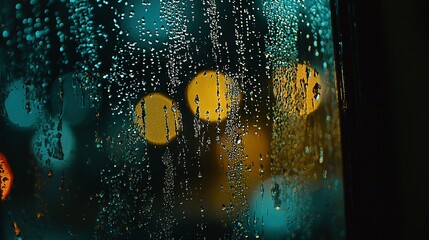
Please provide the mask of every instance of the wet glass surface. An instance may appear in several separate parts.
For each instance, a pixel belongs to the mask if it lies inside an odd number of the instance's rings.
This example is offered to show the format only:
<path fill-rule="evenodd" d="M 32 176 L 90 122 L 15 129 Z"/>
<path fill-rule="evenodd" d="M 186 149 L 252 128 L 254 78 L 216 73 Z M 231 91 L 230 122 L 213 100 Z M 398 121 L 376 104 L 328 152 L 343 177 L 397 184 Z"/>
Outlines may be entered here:
<path fill-rule="evenodd" d="M 252 1 L 178 0 L 147 1 L 97 0 L 1 1 L 0 96 L 0 140 L 1 212 L 0 239 L 163 239 L 345 239 L 341 146 L 330 8 L 329 0 L 256 0 Z"/>

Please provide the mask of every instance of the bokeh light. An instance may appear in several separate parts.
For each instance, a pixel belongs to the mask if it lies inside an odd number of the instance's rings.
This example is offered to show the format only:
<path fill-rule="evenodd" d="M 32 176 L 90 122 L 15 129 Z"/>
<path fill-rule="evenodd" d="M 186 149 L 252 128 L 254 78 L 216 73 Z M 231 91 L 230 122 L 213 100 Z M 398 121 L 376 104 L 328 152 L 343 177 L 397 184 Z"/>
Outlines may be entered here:
<path fill-rule="evenodd" d="M 219 120 L 224 120 L 227 116 L 228 109 L 231 105 L 231 101 L 232 95 L 230 91 L 232 82 L 232 80 L 223 73 L 218 73 L 214 70 L 208 70 L 198 73 L 197 75 L 187 86 L 186 97 L 188 105 L 194 115 L 198 112 L 199 118 L 205 121 L 216 122 Z"/>
<path fill-rule="evenodd" d="M 0 192 L 1 200 L 3 201 L 6 199 L 10 192 L 13 182 L 13 174 L 6 158 L 1 152 L 0 154 Z"/>
<path fill-rule="evenodd" d="M 299 115 L 307 115 L 317 110 L 322 101 L 322 82 L 320 74 L 312 67 L 304 64 L 300 64 L 294 65 L 296 69 L 282 69 L 277 72 L 276 75 L 281 77 L 273 77 L 278 82 L 274 86 L 274 95 L 283 102 L 285 106 L 296 106 L 292 111 Z M 291 79 L 291 73 L 296 71 L 296 78 Z"/>
<path fill-rule="evenodd" d="M 46 166 L 50 170 L 57 172 L 68 168 L 71 164 L 74 158 L 74 154 L 76 142 L 76 140 L 72 130 L 66 121 L 62 121 L 62 130 L 60 131 L 57 130 L 58 120 L 53 120 L 55 121 L 49 122 L 49 121 L 43 125 L 36 131 L 32 139 L 31 144 L 32 152 L 36 159 L 40 162 L 41 166 Z"/>
<path fill-rule="evenodd" d="M 25 128 L 33 126 L 38 120 L 41 115 L 40 103 L 37 99 L 31 98 L 27 102 L 26 95 L 26 91 L 24 83 L 21 79 L 10 84 L 7 90 L 8 94 L 4 103 L 4 105 L 8 119 L 14 124 L 20 127 L 25 127 Z M 28 88 L 32 88 L 31 84 Z"/>
<path fill-rule="evenodd" d="M 153 0 L 147 1 L 134 0 L 128 2 L 131 4 L 126 4 L 123 10 L 124 16 L 121 20 L 122 24 L 127 31 L 126 33 L 122 31 L 118 33 L 130 41 L 137 43 L 138 47 L 151 48 L 155 46 L 159 46 L 166 41 L 168 36 L 167 21 L 162 17 L 164 16 L 161 10 L 161 2 Z"/>
<path fill-rule="evenodd" d="M 300 199 L 307 196 L 302 196 L 296 191 L 294 191 L 294 186 L 291 184 L 286 184 L 286 179 L 279 176 L 275 176 L 263 182 L 263 191 L 259 186 L 257 191 L 252 195 L 249 203 L 251 220 L 254 224 L 254 228 L 256 235 L 264 233 L 263 236 L 268 239 L 283 239 L 298 229 L 302 223 L 301 216 L 307 206 L 305 199 Z"/>
<path fill-rule="evenodd" d="M 156 145 L 162 145 L 167 144 L 176 138 L 177 132 L 181 129 L 179 122 L 181 115 L 176 103 L 168 97 L 160 93 L 151 93 L 143 97 L 135 106 L 135 123 L 139 126 L 144 137 L 149 143 Z"/>

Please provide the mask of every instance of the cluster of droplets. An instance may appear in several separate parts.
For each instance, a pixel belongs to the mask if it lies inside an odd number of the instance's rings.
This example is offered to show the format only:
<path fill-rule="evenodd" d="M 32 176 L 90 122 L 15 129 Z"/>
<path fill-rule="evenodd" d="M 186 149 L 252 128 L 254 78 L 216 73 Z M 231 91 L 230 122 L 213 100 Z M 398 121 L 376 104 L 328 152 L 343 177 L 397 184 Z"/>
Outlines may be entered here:
<path fill-rule="evenodd" d="M 290 64 L 298 61 L 298 50 L 297 46 L 298 36 L 298 21 L 299 23 L 298 14 L 302 5 L 302 1 L 296 0 L 266 0 L 264 3 L 264 10 L 268 25 L 268 33 L 266 37 L 266 56 L 269 62 L 268 66 L 270 71 L 275 71 L 282 68 L 290 66 Z"/>
<path fill-rule="evenodd" d="M 96 220 L 96 226 L 94 237 L 98 239 L 111 238 L 117 238 L 141 231 L 147 232 L 151 227 L 150 223 L 153 217 L 154 194 L 152 190 L 152 180 L 151 165 L 147 150 L 147 144 L 140 132 L 140 129 L 134 124 L 132 112 L 119 112 L 115 109 L 110 109 L 105 115 L 101 115 L 100 118 L 104 117 L 110 120 L 107 125 L 101 126 L 98 133 L 99 138 L 97 146 L 103 153 L 107 154 L 108 160 L 100 172 L 100 179 L 103 186 L 102 191 L 96 194 L 100 208 Z"/>
<path fill-rule="evenodd" d="M 323 60 L 323 68 L 328 70 L 330 72 L 334 72 L 334 50 L 332 36 L 332 28 L 330 4 L 329 1 L 321 0 L 308 0 L 304 2 L 309 16 L 309 23 L 306 23 L 311 26 L 311 33 L 313 37 L 313 46 L 309 46 L 309 50 L 310 52 L 312 47 L 314 50 L 314 55 L 317 57 L 321 56 Z M 311 38 L 307 34 L 306 37 Z"/>
<path fill-rule="evenodd" d="M 107 83 L 106 87 L 108 95 L 110 111 L 113 117 L 127 119 L 129 124 L 133 124 L 135 118 L 134 101 L 151 89 L 155 91 L 162 88 L 164 83 L 159 79 L 166 75 L 171 80 L 167 83 L 169 96 L 175 96 L 178 87 L 181 83 L 179 79 L 179 73 L 184 62 L 189 61 L 185 55 L 188 38 L 186 20 L 176 17 L 183 14 L 185 4 L 181 1 L 137 1 L 125 2 L 119 1 L 114 4 L 100 1 L 100 7 L 106 5 L 112 9 L 114 13 L 113 23 L 114 47 L 114 52 L 112 56 L 112 64 L 106 77 Z M 156 225 L 163 227 L 157 229 L 152 237 L 170 239 L 175 221 L 173 216 L 175 176 L 176 170 L 173 161 L 176 157 L 179 159 L 178 164 L 183 163 L 180 167 L 186 171 L 186 149 L 177 156 L 172 155 L 167 148 L 162 159 L 164 169 L 164 179 L 162 211 L 154 211 L 157 219 Z M 179 106 L 175 103 L 171 108 L 163 107 L 163 116 L 158 121 L 165 121 L 166 139 L 160 141 L 169 144 L 172 136 L 176 136 L 181 126 L 179 114 Z M 140 146 L 134 142 L 129 132 L 120 131 L 117 138 L 122 138 L 125 146 L 119 146 L 126 161 L 135 150 L 126 146 Z M 141 109 L 142 130 L 127 124 L 126 128 L 136 129 L 137 134 L 143 133 L 139 138 L 145 139 L 147 121 L 146 116 L 145 102 L 143 101 L 137 107 Z M 167 112 L 172 112 L 175 119 L 179 120 L 173 127 L 169 125 Z M 145 194 L 151 195 L 150 181 L 139 183 L 143 186 L 147 186 Z M 111 145 L 112 141 L 103 148 L 117 149 L 118 145 Z M 178 142 L 185 147 L 186 142 L 183 137 L 179 136 Z M 189 191 L 188 183 L 186 179 L 182 185 L 185 191 Z M 132 169 L 123 169 L 128 174 L 133 174 Z M 125 204 L 133 207 L 133 203 L 120 202 Z M 114 140 L 116 136 L 111 137 L 107 136 L 108 140 Z M 107 201 L 112 204 L 113 199 Z"/>
<path fill-rule="evenodd" d="M 291 161 L 283 156 L 292 149 L 296 141 L 302 141 L 302 137 L 294 135 L 300 133 L 301 136 L 303 130 L 301 122 L 301 116 L 292 114 L 298 106 L 302 102 L 301 98 L 294 99 L 293 95 L 300 94 L 293 91 L 294 89 L 293 84 L 296 80 L 296 65 L 298 61 L 298 50 L 297 45 L 299 28 L 298 30 L 298 13 L 302 5 L 301 1 L 296 0 L 280 1 L 275 0 L 263 2 L 268 24 L 268 34 L 266 40 L 266 55 L 268 59 L 268 70 L 273 82 L 273 86 L 274 92 L 277 92 L 273 112 L 272 158 L 273 160 L 271 168 L 272 174 L 283 174 L 284 165 Z M 287 155 L 293 157 L 293 154 Z M 289 171 L 293 170 L 285 168 Z"/>
<path fill-rule="evenodd" d="M 226 159 L 226 191 L 230 198 L 220 207 L 228 216 L 232 229 L 231 238 L 263 237 L 267 220 L 251 210 L 256 204 L 249 202 L 247 179 L 248 171 L 259 171 L 260 183 L 257 199 L 270 197 L 273 209 L 281 213 L 288 224 L 294 228 L 290 235 L 301 226 L 303 215 L 308 199 L 304 199 L 305 187 L 297 179 L 315 166 L 324 165 L 340 155 L 333 150 L 339 149 L 338 114 L 330 109 L 314 117 L 315 121 L 306 121 L 310 112 L 305 100 L 311 96 L 317 103 L 327 88 L 330 102 L 335 100 L 333 80 L 323 86 L 318 83 L 309 86 L 309 76 L 317 77 L 320 73 L 310 66 L 310 59 L 304 59 L 305 64 L 298 63 L 302 60 L 299 43 L 302 28 L 309 29 L 306 39 L 312 43 L 307 49 L 317 58 L 323 57 L 323 70 L 332 70 L 333 56 L 330 22 L 329 0 L 264 0 L 264 13 L 268 26 L 265 44 L 262 44 L 264 33 L 258 30 L 256 1 L 225 1 L 205 0 L 201 2 L 173 0 L 152 1 L 96 0 L 96 7 L 88 0 L 59 1 L 60 9 L 66 9 L 68 18 L 44 8 L 41 0 L 29 1 L 31 11 L 23 10 L 21 3 L 16 4 L 17 30 L 7 29 L 2 32 L 8 46 L 15 49 L 15 62 L 24 62 L 26 66 L 14 66 L 14 74 L 24 79 L 28 112 L 35 107 L 46 108 L 47 87 L 52 79 L 59 79 L 58 94 L 58 118 L 47 118 L 48 124 L 44 127 L 45 137 L 34 143 L 39 147 L 46 144 L 48 154 L 47 163 L 52 159 L 65 159 L 65 150 L 62 145 L 63 127 L 64 83 L 63 74 L 72 71 L 73 83 L 88 94 L 94 106 L 101 106 L 102 90 L 106 90 L 108 113 L 97 112 L 97 120 L 104 118 L 111 120 L 104 130 L 96 129 L 96 146 L 105 152 L 109 160 L 99 175 L 104 189 L 97 193 L 100 208 L 94 233 L 96 238 L 115 238 L 137 231 L 151 231 L 156 239 L 169 239 L 174 237 L 174 230 L 179 221 L 174 214 L 177 198 L 193 200 L 188 176 L 189 162 L 193 160 L 200 169 L 202 155 L 210 150 L 212 139 L 210 135 L 211 123 L 216 123 L 216 143 L 222 146 L 225 154 L 219 157 Z M 163 106 L 163 116 L 158 119 L 165 124 L 165 138 L 160 142 L 169 146 L 162 148 L 162 200 L 158 209 L 152 184 L 151 159 L 148 153 L 147 119 L 144 99 L 137 107 L 142 113 L 137 117 L 136 102 L 143 96 L 158 91 L 167 92 L 172 107 Z M 192 100 L 196 105 L 193 121 L 194 138 L 199 141 L 194 159 L 189 159 L 188 144 L 184 134 L 179 134 L 184 128 L 180 112 L 183 108 L 182 90 L 187 80 L 202 69 L 212 68 L 215 73 L 217 106 L 215 120 L 203 107 L 200 100 L 205 96 L 196 95 Z M 267 187 L 264 172 L 269 167 L 263 164 L 265 156 L 260 153 L 256 168 L 247 162 L 243 135 L 250 118 L 257 127 L 273 119 L 271 167 L 268 171 L 283 178 L 273 177 Z M 263 112 L 271 109 L 271 100 L 264 97 L 265 76 L 272 80 L 274 91 L 272 114 L 261 120 Z M 111 22 L 98 26 L 94 21 L 96 8 L 114 13 Z M 206 207 L 201 196 L 200 221 L 202 236 L 206 230 Z M 109 50 L 109 65 L 104 73 L 100 52 Z M 225 97 L 221 92 L 220 75 L 228 72 Z M 221 138 L 221 111 L 226 111 L 225 137 Z M 54 47 L 60 61 L 53 63 L 48 57 Z M 328 173 L 336 169 L 322 167 L 322 176 L 328 179 Z M 298 78 L 298 70 L 305 65 L 306 77 Z M 198 23 L 199 13 L 204 17 L 198 29 L 192 25 Z M 172 111 L 175 125 L 169 125 L 169 115 Z M 202 14 L 195 10 L 197 4 L 202 4 Z M 187 176 L 181 181 L 175 180 L 182 174 Z M 58 72 L 52 72 L 53 66 L 60 66 Z M 40 99 L 38 104 L 29 103 L 34 99 Z M 220 103 L 228 100 L 225 110 Z M 27 69 L 22 76 L 18 73 L 23 68 Z M 221 27 L 232 22 L 234 27 Z M 198 170 L 198 178 L 203 179 L 202 173 Z M 319 115 L 327 116 L 320 122 Z M 208 51 L 201 45 L 212 47 Z M 291 208 L 297 213 L 287 213 Z M 177 146 L 171 143 L 176 138 Z M 308 88 L 313 90 L 309 97 Z M 312 109 L 318 108 L 313 102 Z M 265 70 L 265 60 L 269 61 Z"/>
<path fill-rule="evenodd" d="M 32 1 L 26 6 L 20 3 L 15 4 L 15 15 L 16 21 L 20 23 L 15 25 L 15 29 L 7 28 L 3 31 L 3 36 L 7 36 L 7 45 L 13 53 L 12 60 L 9 70 L 13 78 L 23 78 L 25 89 L 26 103 L 25 107 L 27 112 L 36 111 L 36 108 L 43 108 L 47 100 L 47 87 L 50 80 L 46 78 L 52 77 L 50 68 L 51 62 L 47 56 L 50 53 L 52 45 L 49 36 L 50 29 L 48 24 L 53 20 L 49 17 L 50 13 L 48 9 L 43 11 L 42 4 L 38 1 Z M 33 99 L 39 99 L 33 103 Z M 24 63 L 24 65 L 17 65 L 20 63 Z M 31 12 L 27 11 L 30 7 Z M 35 97 L 40 95 L 40 98 Z"/>
<path fill-rule="evenodd" d="M 98 35 L 93 26 L 92 6 L 86 1 L 79 0 L 73 1 L 46 1 L 33 0 L 28 2 L 17 3 L 12 7 L 14 16 L 13 20 L 5 26 L 2 34 L 6 41 L 6 50 L 9 54 L 10 61 L 7 65 L 8 76 L 6 81 L 23 81 L 25 92 L 25 109 L 28 115 L 37 115 L 36 123 L 47 140 L 53 137 L 52 146 L 45 146 L 49 149 L 56 149 L 55 153 L 48 152 L 47 157 L 64 160 L 62 141 L 63 123 L 64 89 L 63 82 L 68 77 L 64 75 L 74 71 L 73 77 L 77 85 L 84 89 L 95 101 L 100 101 L 100 94 L 97 90 L 101 85 L 96 79 L 99 73 L 100 60 L 97 54 L 96 38 Z M 53 112 L 58 112 L 58 116 L 52 116 L 48 103 L 54 101 L 53 95 L 58 95 L 58 104 Z M 59 82 L 56 94 L 49 94 L 56 82 Z M 81 56 L 76 62 L 74 52 L 78 52 Z M 19 87 L 19 83 L 10 82 L 11 86 Z M 41 159 L 43 163 L 50 159 Z M 10 89 L 11 93 L 19 90 Z M 47 125 L 50 129 L 44 129 Z M 51 133 L 55 132 L 54 137 Z"/>
<path fill-rule="evenodd" d="M 107 40 L 107 36 L 103 31 L 103 26 L 97 26 L 94 22 L 94 6 L 87 0 L 74 0 L 67 3 L 69 20 L 72 23 L 70 27 L 70 39 L 77 43 L 76 52 L 80 55 L 80 59 L 76 62 L 75 69 L 75 75 L 83 89 L 89 90 L 89 95 L 93 105 L 98 106 L 101 100 L 101 91 L 103 83 L 100 74 L 100 69 L 102 63 L 98 52 L 104 50 L 103 45 L 99 45 L 100 39 Z M 64 47 L 60 47 L 60 51 L 65 51 Z M 61 36 L 61 32 L 57 33 Z"/>
<path fill-rule="evenodd" d="M 168 60 L 167 64 L 169 82 L 167 83 L 168 87 L 168 92 L 170 96 L 174 96 L 178 94 L 177 90 L 182 83 L 180 75 L 186 65 L 193 65 L 192 57 L 189 54 L 189 45 L 191 41 L 191 36 L 188 31 L 189 19 L 187 18 L 186 11 L 187 3 L 183 1 L 175 0 L 171 1 L 161 1 L 161 11 L 163 11 L 162 16 L 165 20 L 169 29 L 168 33 L 169 43 L 168 41 L 167 56 Z"/>
<path fill-rule="evenodd" d="M 228 162 L 228 169 L 227 173 L 228 183 L 228 190 L 232 197 L 232 202 L 230 203 L 233 207 L 231 210 L 230 217 L 234 227 L 232 234 L 232 238 L 241 238 L 248 235 L 249 228 L 248 223 L 248 205 L 245 193 L 246 187 L 245 179 L 244 162 L 243 164 L 244 158 L 242 136 L 243 136 L 242 132 L 243 128 L 239 113 L 238 100 L 240 95 L 239 87 L 237 83 L 230 85 L 231 93 L 231 106 L 228 110 L 228 117 L 226 125 L 226 144 L 227 146 L 226 151 Z"/>
<path fill-rule="evenodd" d="M 174 188 L 175 168 L 173 163 L 173 159 L 168 148 L 167 148 L 162 158 L 162 161 L 165 167 L 164 178 L 164 186 L 163 191 L 164 201 L 163 205 L 164 215 L 159 224 L 162 226 L 162 231 L 159 232 L 161 238 L 168 239 L 172 238 L 173 234 L 172 229 L 176 221 L 173 216 L 174 200 Z"/>
<path fill-rule="evenodd" d="M 236 50 L 234 56 L 238 57 L 236 61 L 237 71 L 233 77 L 238 80 L 242 91 L 246 93 L 246 97 L 244 100 L 243 108 L 246 115 L 253 116 L 256 118 L 256 122 L 258 122 L 261 114 L 261 107 L 266 107 L 263 105 L 268 105 L 266 99 L 262 99 L 264 87 L 262 77 L 263 73 L 259 71 L 265 66 L 265 57 L 263 51 L 263 43 L 262 45 L 263 34 L 257 24 L 257 13 L 262 11 L 260 9 L 256 9 L 257 1 L 245 1 L 241 0 L 233 4 L 232 13 L 234 17 L 234 29 Z"/>

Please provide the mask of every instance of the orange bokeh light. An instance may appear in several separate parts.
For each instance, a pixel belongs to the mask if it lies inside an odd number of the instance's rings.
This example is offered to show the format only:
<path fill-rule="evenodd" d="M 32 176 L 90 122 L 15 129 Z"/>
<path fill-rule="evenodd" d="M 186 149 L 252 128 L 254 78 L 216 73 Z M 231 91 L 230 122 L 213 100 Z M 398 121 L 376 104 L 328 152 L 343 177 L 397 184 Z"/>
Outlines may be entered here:
<path fill-rule="evenodd" d="M 3 154 L 0 153 L 0 192 L 1 200 L 4 201 L 7 197 L 10 192 L 13 182 L 13 175 L 8 162 L 6 158 Z"/>
<path fill-rule="evenodd" d="M 271 176 L 270 161 L 270 142 L 271 138 L 270 129 L 266 126 L 250 122 L 243 130 L 241 139 L 242 149 L 244 157 L 243 162 L 243 167 L 242 171 L 243 177 L 242 181 L 245 186 L 244 193 L 249 199 L 253 193 L 259 190 L 259 185 Z M 211 189 L 208 193 L 210 200 L 210 206 L 220 217 L 221 206 L 224 205 L 229 206 L 234 197 L 228 189 L 229 185 L 227 175 L 229 171 L 232 173 L 237 170 L 229 170 L 229 168 L 234 169 L 229 163 L 228 155 L 225 148 L 229 148 L 229 144 L 226 140 L 226 136 L 225 133 L 222 137 L 223 145 L 219 143 L 216 147 L 217 154 L 222 156 L 222 159 L 218 159 L 221 166 L 221 173 L 217 178 L 213 186 L 207 189 Z M 222 185 L 224 190 L 219 189 Z M 213 191 L 213 189 L 218 189 L 218 191 Z"/>

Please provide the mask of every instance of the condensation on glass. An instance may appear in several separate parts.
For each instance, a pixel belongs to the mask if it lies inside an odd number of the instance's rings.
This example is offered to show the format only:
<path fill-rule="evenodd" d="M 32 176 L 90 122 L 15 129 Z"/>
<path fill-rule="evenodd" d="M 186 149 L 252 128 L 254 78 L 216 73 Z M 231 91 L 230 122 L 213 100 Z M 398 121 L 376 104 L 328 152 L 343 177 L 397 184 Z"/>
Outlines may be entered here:
<path fill-rule="evenodd" d="M 1 2 L 0 28 L 1 42 L 0 54 L 1 166 L 0 239 L 295 239 L 344 239 L 345 233 L 340 135 L 332 26 L 329 0 L 98 0 L 19 0 Z"/>

